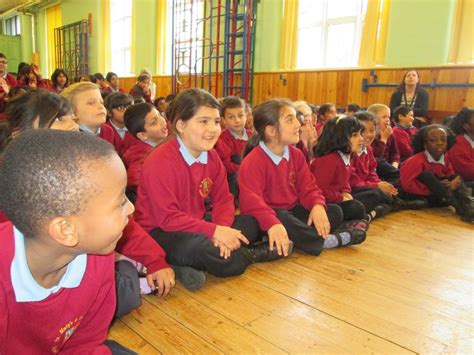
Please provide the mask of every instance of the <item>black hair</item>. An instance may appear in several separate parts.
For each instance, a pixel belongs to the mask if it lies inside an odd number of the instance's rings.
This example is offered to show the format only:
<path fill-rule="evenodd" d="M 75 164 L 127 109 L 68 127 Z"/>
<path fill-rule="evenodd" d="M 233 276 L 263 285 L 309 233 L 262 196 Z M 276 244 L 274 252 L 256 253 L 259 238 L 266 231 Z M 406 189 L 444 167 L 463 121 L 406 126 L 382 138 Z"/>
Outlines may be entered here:
<path fill-rule="evenodd" d="M 0 52 L 0 58 L 8 59 L 7 58 L 5 54 Z"/>
<path fill-rule="evenodd" d="M 166 113 L 166 118 L 173 123 L 173 127 L 176 129 L 176 124 L 178 120 L 187 121 L 193 117 L 199 109 L 199 108 L 203 106 L 220 110 L 220 105 L 216 98 L 208 92 L 201 89 L 195 88 L 193 89 L 188 89 L 181 92 L 175 97 L 169 106 Z"/>
<path fill-rule="evenodd" d="M 138 82 L 142 82 L 147 80 L 151 80 L 150 76 L 147 74 L 142 74 L 140 75 L 139 75 L 137 80 Z"/>
<path fill-rule="evenodd" d="M 123 107 L 133 105 L 134 101 L 132 96 L 131 95 L 119 92 L 113 92 L 106 96 L 104 103 L 105 108 L 109 111 L 113 109 L 115 109 L 119 107 Z"/>
<path fill-rule="evenodd" d="M 350 154 L 352 150 L 350 139 L 354 133 L 362 131 L 363 127 L 356 117 L 336 117 L 326 122 L 321 135 L 318 140 L 318 142 L 314 149 L 315 156 L 323 156 L 331 153 L 335 151 L 340 151 L 345 154 Z"/>
<path fill-rule="evenodd" d="M 394 120 L 398 123 L 399 121 L 399 115 L 406 116 L 411 112 L 413 111 L 413 109 L 407 106 L 403 105 L 396 107 L 393 113 Z"/>
<path fill-rule="evenodd" d="M 355 113 L 354 116 L 357 120 L 367 122 L 374 122 L 375 124 L 376 119 L 375 115 L 370 112 L 366 111 L 359 111 Z"/>
<path fill-rule="evenodd" d="M 309 104 L 308 105 L 310 108 L 313 114 L 317 114 L 319 109 L 320 108 L 316 105 L 307 103 Z"/>
<path fill-rule="evenodd" d="M 91 74 L 90 76 L 89 74 L 89 81 L 93 83 L 96 83 L 96 80 L 95 75 Z"/>
<path fill-rule="evenodd" d="M 63 116 L 73 111 L 71 105 L 68 100 L 61 96 L 44 90 L 32 90 L 23 95 L 16 97 L 9 102 L 5 112 L 8 122 L 9 137 L 14 132 L 21 132 L 32 129 L 35 121 L 38 120 L 38 128 L 50 128 L 56 118 Z M 0 142 L 3 148 L 7 142 Z"/>
<path fill-rule="evenodd" d="M 139 132 L 145 132 L 145 119 L 148 114 L 154 109 L 153 105 L 149 103 L 139 103 L 131 106 L 126 109 L 124 116 L 124 121 L 125 125 L 130 133 L 136 138 Z"/>
<path fill-rule="evenodd" d="M 415 154 L 419 153 L 425 150 L 425 144 L 428 133 L 433 129 L 441 129 L 445 131 L 447 136 L 447 152 L 455 143 L 456 139 L 454 133 L 449 128 L 439 124 L 433 124 L 422 127 L 418 130 L 415 135 L 413 135 L 411 143 L 412 145 L 414 155 Z"/>
<path fill-rule="evenodd" d="M 335 105 L 331 103 L 325 103 L 319 107 L 317 112 L 318 118 L 321 116 L 325 115 L 326 113 L 330 111 L 331 107 L 335 107 Z"/>
<path fill-rule="evenodd" d="M 8 99 L 12 99 L 16 97 L 28 93 L 26 92 L 36 90 L 29 86 L 16 86 L 11 88 L 7 95 Z M 6 106 L 5 107 L 9 104 L 7 103 L 9 102 L 5 103 Z"/>
<path fill-rule="evenodd" d="M 293 103 L 287 99 L 274 98 L 263 102 L 254 107 L 253 112 L 254 127 L 256 133 L 249 139 L 244 151 L 243 156 L 244 157 L 249 153 L 258 145 L 260 141 L 266 141 L 265 132 L 265 127 L 270 126 L 275 127 L 278 131 L 280 127 L 279 120 L 281 116 L 282 109 L 287 106 L 294 107 Z"/>
<path fill-rule="evenodd" d="M 474 109 L 466 107 L 464 107 L 455 115 L 451 123 L 450 127 L 455 134 L 458 135 L 466 133 L 465 129 L 463 127 L 464 124 L 468 123 L 471 118 L 473 117 L 474 113 Z"/>
<path fill-rule="evenodd" d="M 158 105 L 161 100 L 165 100 L 165 97 L 163 96 L 159 96 L 161 97 L 156 97 L 158 98 L 154 99 L 153 103 L 156 108 L 157 108 Z"/>
<path fill-rule="evenodd" d="M 397 86 L 397 91 L 404 93 L 405 91 L 405 79 L 408 73 L 413 71 L 414 72 L 417 74 L 419 80 L 418 81 L 415 88 L 415 93 L 418 92 L 420 83 L 420 79 L 421 79 L 419 74 L 416 70 L 412 69 L 410 69 L 405 72 L 401 81 L 398 87 Z"/>
<path fill-rule="evenodd" d="M 29 73 L 31 68 L 30 64 L 26 63 L 27 62 L 23 62 L 19 64 L 17 74 L 17 80 L 23 80 L 25 84 L 28 84 L 29 80 Z"/>
<path fill-rule="evenodd" d="M 165 102 L 169 103 L 172 102 L 177 95 L 175 94 L 170 94 L 165 97 Z"/>
<path fill-rule="evenodd" d="M 95 170 L 101 167 L 104 161 L 116 154 L 112 145 L 94 136 L 77 132 L 40 129 L 23 132 L 8 145 L 4 152 L 0 166 L 0 208 L 19 230 L 27 237 L 34 237 L 38 235 L 45 224 L 55 217 L 77 215 L 83 213 L 90 198 L 98 192 L 94 176 Z"/>
<path fill-rule="evenodd" d="M 52 84 L 54 88 L 57 87 L 58 83 L 57 80 L 59 75 L 62 74 L 66 77 L 66 82 L 64 86 L 65 87 L 67 87 L 69 84 L 69 78 L 65 70 L 60 68 L 56 68 L 51 77 Z"/>
<path fill-rule="evenodd" d="M 93 79 L 92 82 L 97 84 L 97 80 L 102 80 L 102 81 L 106 79 L 104 78 L 103 74 L 99 73 L 96 73 L 92 75 Z"/>
<path fill-rule="evenodd" d="M 117 76 L 118 77 L 116 73 L 112 72 L 108 72 L 106 75 L 106 79 L 110 84 L 110 80 L 111 81 L 113 76 Z"/>
<path fill-rule="evenodd" d="M 361 109 L 359 105 L 355 103 L 351 103 L 347 105 L 347 111 L 356 112 L 360 111 L 360 109 Z"/>
<path fill-rule="evenodd" d="M 226 110 L 230 108 L 241 108 L 245 111 L 245 101 L 240 98 L 241 97 L 233 96 L 228 96 L 219 100 L 221 106 L 220 113 L 221 117 L 224 117 L 225 115 Z"/>

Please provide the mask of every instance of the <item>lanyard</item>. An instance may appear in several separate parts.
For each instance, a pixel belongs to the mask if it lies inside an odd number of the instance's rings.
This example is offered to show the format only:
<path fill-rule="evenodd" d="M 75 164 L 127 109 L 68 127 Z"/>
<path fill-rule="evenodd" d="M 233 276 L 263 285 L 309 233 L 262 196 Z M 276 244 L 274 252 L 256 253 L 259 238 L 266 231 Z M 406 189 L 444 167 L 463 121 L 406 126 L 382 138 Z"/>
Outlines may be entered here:
<path fill-rule="evenodd" d="M 410 102 L 409 103 L 406 97 L 406 93 L 404 91 L 403 96 L 403 98 L 405 106 L 409 106 L 407 107 L 412 108 L 414 107 L 417 96 L 417 93 L 415 93 L 415 94 Z"/>

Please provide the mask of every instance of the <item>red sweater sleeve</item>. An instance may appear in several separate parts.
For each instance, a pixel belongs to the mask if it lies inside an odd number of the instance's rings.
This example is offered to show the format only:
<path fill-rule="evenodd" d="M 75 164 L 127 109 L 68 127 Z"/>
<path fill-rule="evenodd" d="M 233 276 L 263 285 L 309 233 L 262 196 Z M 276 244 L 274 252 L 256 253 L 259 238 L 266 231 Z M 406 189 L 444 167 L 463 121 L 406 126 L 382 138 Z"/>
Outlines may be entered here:
<path fill-rule="evenodd" d="M 263 195 L 266 181 L 265 166 L 256 159 L 256 148 L 244 158 L 240 167 L 238 179 L 239 185 L 239 196 L 241 212 L 252 216 L 256 218 L 262 231 L 266 231 L 276 224 L 281 224 L 280 220 L 276 217 L 276 212 L 266 204 Z"/>
<path fill-rule="evenodd" d="M 449 157 L 455 171 L 466 181 L 474 181 L 474 148 L 472 148 L 463 135 L 456 136 L 456 144 L 450 149 L 449 153 Z"/>
<path fill-rule="evenodd" d="M 342 192 L 351 192 L 348 178 L 347 181 L 342 181 L 343 176 L 345 176 L 346 172 L 340 169 L 341 165 L 336 163 L 330 159 L 329 155 L 328 155 L 314 159 L 311 165 L 311 171 L 315 177 L 318 185 L 320 187 L 327 202 L 341 202 L 343 198 Z M 340 184 L 341 188 L 335 186 Z M 335 181 L 335 179 L 340 180 L 341 181 Z"/>
<path fill-rule="evenodd" d="M 400 154 L 400 157 L 402 161 L 406 160 L 408 158 L 413 155 L 413 153 L 410 140 L 410 135 L 405 131 L 401 128 L 397 127 L 395 127 L 393 131 L 394 136 L 395 135 L 397 147 Z"/>
<path fill-rule="evenodd" d="M 145 265 L 149 273 L 151 273 L 169 267 L 166 261 L 166 255 L 163 249 L 132 217 L 129 217 L 129 222 L 125 228 L 122 237 L 117 244 L 116 250 L 122 254 Z"/>
<path fill-rule="evenodd" d="M 317 184 L 316 180 L 314 176 L 311 172 L 304 156 L 300 151 L 297 151 L 298 154 L 293 154 L 297 164 L 296 172 L 297 172 L 297 187 L 299 201 L 306 210 L 310 211 L 317 204 L 321 205 L 326 206 L 326 201 L 321 190 Z"/>
<path fill-rule="evenodd" d="M 210 195 L 212 202 L 212 220 L 215 224 L 229 227 L 233 224 L 235 211 L 234 206 L 234 198 L 230 192 L 227 180 L 227 175 L 224 166 L 215 151 L 209 151 L 209 157 L 210 161 L 215 167 L 215 180 Z"/>
<path fill-rule="evenodd" d="M 135 190 L 137 189 L 141 174 L 142 168 L 142 164 L 144 164 L 140 161 L 135 161 L 128 167 L 127 172 L 127 187 Z"/>
<path fill-rule="evenodd" d="M 232 152 L 232 148 L 227 141 L 225 136 L 223 132 L 219 138 L 215 146 L 215 149 L 223 163 L 228 174 L 232 174 L 238 171 L 240 167 L 239 165 L 234 163 L 231 158 Z"/>
<path fill-rule="evenodd" d="M 400 179 L 401 185 L 404 191 L 412 194 L 425 196 L 429 196 L 431 193 L 429 189 L 424 184 L 417 180 L 417 177 L 423 172 L 424 168 L 424 163 L 423 165 L 424 157 L 419 154 L 425 154 L 422 152 L 413 156 L 403 163 L 400 170 Z"/>
<path fill-rule="evenodd" d="M 396 138 L 393 133 L 389 138 L 387 142 L 388 156 L 388 161 L 391 165 L 394 161 L 400 163 L 400 153 L 399 153 L 396 141 Z"/>

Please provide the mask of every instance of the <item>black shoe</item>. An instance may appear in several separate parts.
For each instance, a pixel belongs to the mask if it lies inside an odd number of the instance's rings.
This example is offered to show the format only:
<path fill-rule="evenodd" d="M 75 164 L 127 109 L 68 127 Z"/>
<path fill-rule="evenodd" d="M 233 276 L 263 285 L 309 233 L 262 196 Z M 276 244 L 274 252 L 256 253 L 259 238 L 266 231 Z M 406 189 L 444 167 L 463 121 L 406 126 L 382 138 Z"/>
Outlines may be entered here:
<path fill-rule="evenodd" d="M 375 213 L 375 217 L 373 218 L 380 218 L 386 215 L 391 212 L 392 208 L 389 205 L 385 204 L 379 204 L 381 205 L 377 205 L 374 209 Z"/>
<path fill-rule="evenodd" d="M 256 244 L 249 247 L 241 247 L 242 253 L 251 263 L 264 262 L 268 262 L 276 260 L 285 257 L 282 255 L 278 255 L 278 250 L 274 245 L 273 251 L 269 249 L 269 244 L 266 242 L 263 243 Z M 289 242 L 288 255 L 289 255 L 293 252 L 293 242 L 291 241 Z"/>
<path fill-rule="evenodd" d="M 171 265 L 172 269 L 174 270 L 176 279 L 182 282 L 183 286 L 190 291 L 195 291 L 203 287 L 206 280 L 206 276 L 204 272 L 187 266 L 181 266 Z"/>
<path fill-rule="evenodd" d="M 465 215 L 461 215 L 460 217 L 462 221 L 469 223 L 474 224 L 474 216 Z"/>
<path fill-rule="evenodd" d="M 397 197 L 393 199 L 392 210 L 392 211 L 409 210 L 419 210 L 424 209 L 428 207 L 428 203 L 426 199 L 424 199 L 404 200 Z"/>
<path fill-rule="evenodd" d="M 368 228 L 368 223 L 365 221 L 361 221 L 358 223 L 363 223 L 367 225 L 366 229 L 347 224 L 343 227 L 345 228 L 340 228 L 334 232 L 334 234 L 338 240 L 339 241 L 339 245 L 337 246 L 344 246 L 355 245 L 363 243 L 366 239 L 366 231 Z M 349 233 L 350 237 L 350 242 L 347 244 L 343 245 L 342 242 L 342 237 L 339 235 L 344 232 Z"/>

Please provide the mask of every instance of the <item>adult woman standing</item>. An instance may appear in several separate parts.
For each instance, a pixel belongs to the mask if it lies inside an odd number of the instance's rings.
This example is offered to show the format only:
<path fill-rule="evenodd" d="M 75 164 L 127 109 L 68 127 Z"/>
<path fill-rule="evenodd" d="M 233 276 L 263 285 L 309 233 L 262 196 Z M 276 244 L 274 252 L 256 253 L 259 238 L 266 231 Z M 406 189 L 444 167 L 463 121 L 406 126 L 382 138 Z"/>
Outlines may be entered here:
<path fill-rule="evenodd" d="M 394 112 L 395 108 L 402 105 L 407 106 L 413 110 L 415 118 L 414 125 L 418 127 L 425 125 L 428 108 L 429 96 L 427 91 L 420 87 L 420 78 L 418 72 L 414 70 L 410 70 L 404 73 L 403 79 L 396 91 L 391 95 L 390 106 L 391 112 Z"/>

